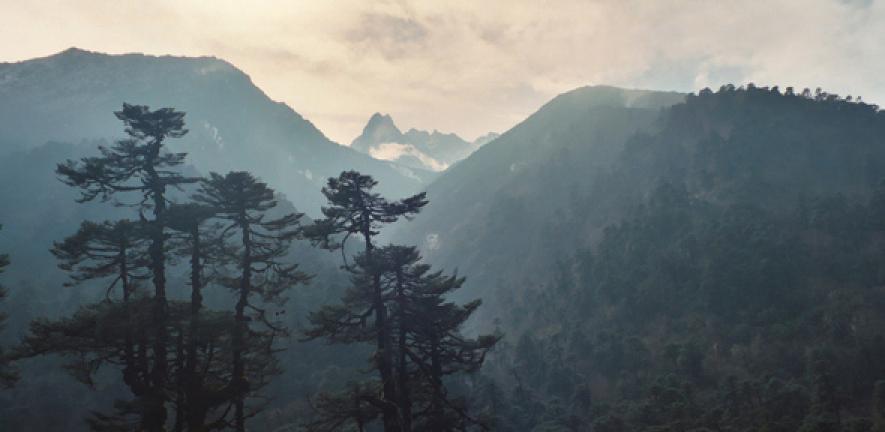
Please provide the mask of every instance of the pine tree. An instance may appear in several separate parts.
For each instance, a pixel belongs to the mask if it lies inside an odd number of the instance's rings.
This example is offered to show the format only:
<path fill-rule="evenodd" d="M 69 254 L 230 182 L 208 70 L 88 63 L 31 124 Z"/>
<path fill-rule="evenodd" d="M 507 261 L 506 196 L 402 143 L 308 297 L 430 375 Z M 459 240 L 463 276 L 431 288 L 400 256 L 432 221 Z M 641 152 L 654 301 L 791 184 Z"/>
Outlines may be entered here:
<path fill-rule="evenodd" d="M 220 265 L 218 248 L 212 240 L 217 234 L 214 226 L 204 227 L 210 219 L 215 216 L 215 208 L 194 203 L 172 205 L 168 210 L 167 218 L 169 227 L 179 233 L 176 244 L 176 253 L 189 259 L 191 294 L 186 328 L 180 329 L 179 336 L 181 340 L 179 352 L 176 357 L 177 365 L 176 407 L 175 430 L 183 430 L 186 426 L 188 431 L 198 431 L 203 430 L 210 409 L 224 402 L 223 385 L 209 383 L 208 375 L 213 371 L 209 354 L 201 356 L 201 348 L 212 344 L 217 338 L 206 338 L 212 333 L 205 330 L 206 325 L 201 318 L 205 315 L 202 291 L 207 282 L 204 276 L 204 267 L 210 262 L 215 265 Z"/>
<path fill-rule="evenodd" d="M 412 406 L 415 400 L 421 400 L 417 393 L 421 391 L 426 392 L 427 407 L 420 410 L 424 415 L 415 418 L 417 430 L 440 431 L 462 430 L 471 423 L 486 427 L 469 414 L 463 401 L 451 398 L 447 392 L 442 379 L 448 375 L 474 372 L 481 366 L 487 353 L 501 338 L 497 335 L 485 335 L 474 339 L 465 337 L 461 334 L 462 326 L 482 303 L 478 299 L 461 306 L 445 300 L 446 296 L 463 285 L 465 278 L 454 275 L 448 276 L 439 271 L 430 273 L 430 265 L 420 263 L 420 255 L 415 247 L 387 246 L 380 251 L 389 268 L 393 285 L 398 346 L 398 362 L 397 367 L 399 388 L 404 392 L 400 402 L 400 410 L 408 420 L 406 424 L 411 428 L 412 420 Z M 409 368 L 409 363 L 414 366 L 413 372 Z"/>
<path fill-rule="evenodd" d="M 322 209 L 325 218 L 317 221 L 310 231 L 310 235 L 325 246 L 331 248 L 340 248 L 344 254 L 346 242 L 352 234 L 361 236 L 364 244 L 363 256 L 366 263 L 374 263 L 374 239 L 383 225 L 395 222 L 402 217 L 410 217 L 418 213 L 427 203 L 424 192 L 399 201 L 389 201 L 371 190 L 378 184 L 372 177 L 353 171 L 344 171 L 336 178 L 329 178 L 322 192 L 330 204 Z M 367 278 L 371 292 L 371 306 L 368 312 L 374 315 L 374 334 L 377 351 L 375 360 L 383 389 L 382 416 L 385 431 L 400 431 L 402 426 L 398 412 L 392 341 L 388 319 L 388 312 L 381 283 L 380 269 L 371 264 L 364 267 L 370 271 Z M 340 237 L 340 242 L 334 242 Z"/>
<path fill-rule="evenodd" d="M 146 399 L 145 416 L 148 422 L 144 428 L 149 431 L 162 431 L 166 423 L 167 381 L 169 377 L 167 348 L 168 340 L 168 303 L 166 293 L 165 211 L 167 206 L 167 188 L 195 182 L 196 179 L 186 177 L 173 170 L 184 162 L 185 153 L 168 153 L 164 146 L 166 139 L 183 137 L 187 132 L 184 122 L 185 113 L 169 108 L 151 110 L 146 106 L 124 104 L 122 110 L 114 113 L 124 124 L 128 138 L 120 140 L 110 147 L 99 147 L 101 156 L 82 158 L 79 162 L 70 160 L 57 166 L 57 173 L 65 183 L 81 189 L 80 203 L 100 198 L 106 201 L 120 193 L 130 192 L 138 196 L 137 201 L 129 205 L 137 208 L 142 215 L 145 210 L 152 210 L 153 218 L 147 224 L 150 240 L 149 253 L 154 289 L 152 312 L 153 362 L 150 373 L 150 388 Z"/>
<path fill-rule="evenodd" d="M 214 209 L 217 217 L 225 222 L 222 241 L 229 242 L 232 236 L 239 234 L 238 248 L 230 253 L 236 258 L 239 278 L 226 278 L 225 284 L 235 292 L 238 298 L 235 308 L 235 325 L 232 342 L 232 377 L 231 387 L 235 396 L 234 428 L 238 431 L 245 431 L 245 399 L 250 392 L 254 392 L 262 383 L 248 380 L 246 363 L 253 362 L 255 367 L 261 364 L 254 355 L 250 357 L 248 339 L 256 338 L 255 330 L 249 324 L 253 317 L 264 326 L 270 344 L 258 355 L 272 353 L 273 337 L 285 333 L 285 328 L 275 321 L 260 304 L 251 300 L 255 296 L 260 296 L 262 302 L 280 306 L 285 302 L 284 291 L 294 286 L 308 281 L 309 277 L 298 269 L 297 264 L 286 264 L 285 259 L 291 242 L 302 235 L 302 230 L 299 221 L 303 214 L 293 213 L 272 219 L 269 214 L 277 205 L 273 190 L 247 172 L 231 172 L 223 176 L 214 172 L 202 183 L 199 192 L 193 197 L 196 201 Z M 253 316 L 247 315 L 247 308 L 254 312 Z M 268 369 L 258 374 L 273 372 Z"/>
<path fill-rule="evenodd" d="M 147 233 L 141 223 L 124 219 L 117 221 L 107 221 L 100 223 L 84 221 L 76 233 L 60 242 L 55 242 L 50 252 L 59 260 L 59 267 L 68 272 L 71 280 L 65 285 L 70 286 L 93 280 L 110 280 L 105 289 L 105 298 L 110 301 L 112 291 L 119 285 L 123 303 L 128 302 L 138 285 L 139 281 L 149 278 L 149 260 L 146 253 Z"/>
<path fill-rule="evenodd" d="M 325 306 L 309 315 L 312 326 L 305 332 L 307 339 L 324 338 L 335 343 L 377 342 L 379 333 L 389 335 L 391 358 L 391 378 L 395 392 L 392 400 L 384 390 L 380 350 L 374 355 L 372 365 L 379 373 L 380 396 L 369 392 L 356 393 L 351 390 L 338 395 L 320 397 L 319 420 L 308 425 L 311 431 L 333 430 L 349 421 L 356 425 L 355 412 L 365 418 L 367 413 L 383 414 L 391 405 L 395 410 L 395 424 L 385 424 L 385 429 L 398 431 L 427 430 L 441 431 L 462 430 L 470 425 L 486 426 L 470 415 L 463 401 L 452 397 L 446 391 L 443 380 L 447 375 L 476 371 L 482 364 L 486 354 L 499 340 L 499 336 L 484 336 L 474 339 L 461 336 L 460 327 L 480 305 L 479 300 L 460 306 L 444 300 L 445 296 L 463 285 L 464 279 L 430 271 L 430 266 L 421 262 L 417 248 L 391 245 L 375 249 L 371 257 L 364 252 L 357 256 L 351 270 L 353 284 L 342 298 L 342 304 Z M 380 288 L 381 305 L 388 313 L 384 327 L 365 325 L 376 309 L 376 279 Z"/>
<path fill-rule="evenodd" d="M 145 397 L 149 388 L 148 371 L 142 366 L 146 360 L 146 337 L 138 328 L 138 314 L 132 305 L 133 297 L 140 281 L 149 278 L 149 269 L 150 261 L 147 255 L 147 234 L 143 224 L 124 219 L 115 222 L 107 221 L 100 223 L 84 221 L 76 233 L 62 241 L 54 244 L 51 251 L 59 261 L 59 267 L 68 272 L 71 280 L 65 285 L 70 286 L 96 280 L 111 280 L 106 284 L 105 293 L 106 301 L 111 302 L 111 292 L 119 285 L 126 321 L 120 324 L 124 337 L 122 365 L 123 369 L 123 380 L 137 398 Z"/>
<path fill-rule="evenodd" d="M 445 377 L 453 374 L 475 372 L 482 364 L 486 354 L 500 338 L 490 335 L 473 339 L 462 336 L 459 328 L 481 304 L 477 301 L 461 306 L 445 301 L 444 297 L 461 286 L 465 279 L 430 271 L 430 266 L 421 262 L 417 248 L 391 245 L 376 249 L 371 262 L 364 253 L 357 256 L 351 269 L 353 284 L 342 298 L 342 304 L 325 306 L 309 315 L 312 326 L 305 332 L 307 339 L 324 338 L 334 343 L 365 343 L 377 341 L 377 334 L 382 331 L 391 335 L 392 369 L 396 399 L 387 399 L 382 390 L 380 395 L 364 392 L 357 394 L 351 390 L 335 396 L 321 395 L 320 420 L 311 424 L 316 431 L 333 430 L 329 425 L 340 425 L 349 420 L 355 422 L 353 407 L 361 407 L 360 414 L 365 418 L 368 411 L 382 414 L 387 406 L 393 405 L 396 410 L 395 431 L 428 430 L 440 431 L 461 430 L 470 425 L 487 426 L 470 415 L 464 401 L 449 396 L 444 385 Z M 384 329 L 365 325 L 374 310 L 373 280 L 378 275 L 382 289 L 383 306 L 390 312 Z M 380 369 L 380 356 L 376 352 L 372 364 L 375 369 Z M 352 407 L 335 413 L 334 407 Z M 373 388 L 370 382 L 363 388 Z"/>
<path fill-rule="evenodd" d="M 345 291 L 340 304 L 323 306 L 309 315 L 310 327 L 304 331 L 305 340 L 324 338 L 331 343 L 349 344 L 360 343 L 377 343 L 379 330 L 377 325 L 369 325 L 368 322 L 374 314 L 374 284 L 376 274 L 380 274 L 384 270 L 373 268 L 374 263 L 368 260 L 364 251 L 356 256 L 352 265 L 346 268 L 351 274 L 352 285 Z M 338 430 L 348 424 L 353 424 L 358 430 L 366 426 L 369 421 L 383 416 L 384 411 L 392 406 L 396 413 L 396 423 L 393 430 L 400 431 L 400 417 L 398 409 L 398 401 L 385 396 L 383 382 L 379 379 L 351 384 L 347 390 L 336 393 L 323 393 L 319 395 L 313 407 L 317 414 L 316 419 L 305 424 L 310 432 L 326 432 Z M 380 357 L 376 351 L 371 360 L 371 368 L 380 373 Z M 389 291 L 385 288 L 384 295 L 385 299 L 389 299 Z M 395 372 L 391 368 L 391 376 Z M 389 327 L 385 332 L 390 333 Z"/>

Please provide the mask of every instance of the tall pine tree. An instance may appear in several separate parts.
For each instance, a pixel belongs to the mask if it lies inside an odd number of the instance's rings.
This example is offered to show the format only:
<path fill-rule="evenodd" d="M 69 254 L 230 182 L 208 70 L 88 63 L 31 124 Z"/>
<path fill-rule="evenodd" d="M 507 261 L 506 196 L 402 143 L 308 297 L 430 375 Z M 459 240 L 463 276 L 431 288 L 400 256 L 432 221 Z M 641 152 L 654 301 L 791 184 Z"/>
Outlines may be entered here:
<path fill-rule="evenodd" d="M 402 217 L 410 217 L 418 213 L 427 204 L 425 192 L 397 201 L 389 201 L 372 190 L 378 184 L 373 178 L 355 171 L 344 171 L 336 178 L 329 178 L 322 192 L 328 201 L 328 206 L 321 208 L 325 218 L 317 221 L 310 231 L 312 237 L 329 248 L 341 248 L 343 254 L 347 240 L 353 235 L 361 236 L 364 244 L 364 258 L 367 263 L 373 263 L 375 246 L 374 239 L 383 225 L 395 222 Z M 374 315 L 374 323 L 376 347 L 376 362 L 383 390 L 382 417 L 385 431 L 401 431 L 401 420 L 398 412 L 392 341 L 388 319 L 388 311 L 385 302 L 379 267 L 370 264 L 364 267 L 369 270 L 368 278 L 371 291 L 371 311 Z"/>
<path fill-rule="evenodd" d="M 272 352 L 274 336 L 285 333 L 285 328 L 266 310 L 262 303 L 281 306 L 285 302 L 284 291 L 294 286 L 309 281 L 309 276 L 298 270 L 297 264 L 288 264 L 285 259 L 291 242 L 303 234 L 299 221 L 303 214 L 292 213 L 273 218 L 270 213 L 278 206 L 273 190 L 247 172 L 231 172 L 225 175 L 213 173 L 202 183 L 199 192 L 193 197 L 197 201 L 215 209 L 217 218 L 223 220 L 225 225 L 222 229 L 223 242 L 230 244 L 235 236 L 240 238 L 232 242 L 238 246 L 229 252 L 237 263 L 238 277 L 225 279 L 225 284 L 234 291 L 237 297 L 235 308 L 235 324 L 232 341 L 232 377 L 231 388 L 235 396 L 234 428 L 239 432 L 244 431 L 247 414 L 245 408 L 245 398 L 263 382 L 250 381 L 247 375 L 248 362 L 259 367 Z M 248 340 L 257 338 L 256 328 L 249 323 L 254 320 L 261 322 L 269 345 L 257 353 L 250 353 Z M 265 367 L 264 371 L 257 369 L 257 377 L 272 372 Z M 254 297 L 260 297 L 261 303 L 255 301 Z"/>
<path fill-rule="evenodd" d="M 148 279 L 150 262 L 147 252 L 147 233 L 143 224 L 124 219 L 120 221 L 99 223 L 84 221 L 76 233 L 62 241 L 54 244 L 51 251 L 59 261 L 59 267 L 68 272 L 71 280 L 66 285 L 70 286 L 90 281 L 104 280 L 106 284 L 105 293 L 106 301 L 110 302 L 113 289 L 118 286 L 126 321 L 120 325 L 123 335 L 123 380 L 135 396 L 140 399 L 146 396 L 149 388 L 148 373 L 144 365 L 147 361 L 146 344 L 148 339 L 143 330 L 139 330 L 145 323 L 133 304 L 133 297 L 140 281 Z"/>
<path fill-rule="evenodd" d="M 204 288 L 208 282 L 204 272 L 205 265 L 221 266 L 223 261 L 216 241 L 217 227 L 209 222 L 217 212 L 212 207 L 195 203 L 172 204 L 167 213 L 168 226 L 179 234 L 173 241 L 176 254 L 187 259 L 189 264 L 191 296 L 185 326 L 179 329 L 176 360 L 176 405 L 175 430 L 201 431 L 205 429 L 207 418 L 211 410 L 227 401 L 224 395 L 225 383 L 215 378 L 220 370 L 226 370 L 226 364 L 212 361 L 216 354 L 213 346 L 223 345 L 223 341 L 218 340 L 224 329 L 225 316 L 204 309 Z M 217 324 L 220 320 L 222 326 L 220 335 Z M 214 316 L 214 319 L 204 319 L 204 315 Z"/>
<path fill-rule="evenodd" d="M 197 181 L 178 173 L 175 168 L 183 163 L 186 153 L 168 153 L 164 147 L 167 139 L 183 137 L 187 132 L 184 121 L 185 113 L 169 108 L 150 110 L 147 106 L 124 104 L 122 110 L 114 113 L 124 124 L 128 138 L 120 140 L 110 147 L 100 147 L 100 156 L 83 158 L 79 161 L 69 161 L 58 165 L 56 172 L 66 184 L 82 189 L 81 203 L 99 198 L 107 200 L 121 193 L 130 193 L 136 196 L 135 201 L 129 205 L 137 208 L 144 218 L 144 211 L 152 211 L 153 218 L 147 221 L 150 241 L 149 254 L 154 290 L 152 310 L 153 343 L 149 390 L 145 402 L 146 431 L 164 431 L 167 418 L 166 405 L 168 397 L 168 304 L 166 292 L 166 227 L 165 212 L 168 200 L 166 189 Z"/>

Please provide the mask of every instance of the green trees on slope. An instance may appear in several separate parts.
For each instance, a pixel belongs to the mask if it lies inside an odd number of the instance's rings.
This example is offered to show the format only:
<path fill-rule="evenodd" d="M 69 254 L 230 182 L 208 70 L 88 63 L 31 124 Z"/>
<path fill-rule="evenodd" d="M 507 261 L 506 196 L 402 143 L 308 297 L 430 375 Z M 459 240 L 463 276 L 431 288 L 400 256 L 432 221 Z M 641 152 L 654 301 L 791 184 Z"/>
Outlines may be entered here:
<path fill-rule="evenodd" d="M 479 305 L 478 301 L 462 306 L 443 300 L 445 296 L 462 285 L 465 279 L 429 271 L 414 248 L 399 246 L 377 247 L 375 237 L 383 225 L 416 215 L 427 202 L 422 194 L 392 202 L 371 191 L 378 182 L 353 170 L 342 173 L 322 190 L 331 205 L 322 209 L 326 218 L 302 227 L 302 213 L 282 211 L 274 190 L 248 172 L 212 173 L 205 179 L 181 173 L 186 154 L 166 152 L 166 140 L 185 135 L 184 112 L 126 104 L 116 115 L 124 124 L 128 137 L 109 147 L 99 147 L 100 155 L 58 164 L 57 173 L 64 183 L 80 189 L 80 202 L 101 201 L 132 209 L 136 220 L 84 221 L 77 232 L 54 245 L 51 251 L 71 279 L 65 286 L 101 287 L 101 301 L 83 306 L 69 318 L 36 320 L 12 357 L 19 358 L 53 354 L 66 358 L 65 368 L 78 380 L 92 387 L 99 381 L 99 370 L 108 366 L 119 370 L 132 398 L 116 401 L 112 412 L 93 411 L 87 421 L 93 431 L 174 431 L 248 430 L 247 422 L 267 406 L 261 392 L 282 369 L 276 357 L 288 333 L 286 318 L 287 291 L 312 279 L 293 261 L 292 243 L 307 237 L 329 249 L 340 249 L 355 283 L 340 306 L 328 306 L 312 314 L 308 338 L 327 338 L 340 342 L 373 342 L 378 349 L 372 363 L 380 379 L 352 385 L 343 395 L 323 394 L 317 398 L 318 422 L 304 421 L 332 431 L 354 419 L 361 429 L 380 419 L 385 431 L 458 430 L 479 422 L 469 415 L 465 402 L 447 394 L 444 378 L 457 373 L 476 371 L 498 337 L 463 338 L 459 330 Z M 365 250 L 348 261 L 345 246 L 349 236 L 361 236 Z M 208 291 L 226 287 L 231 299 L 206 301 Z"/>
<path fill-rule="evenodd" d="M 183 175 L 177 169 L 184 161 L 185 153 L 168 153 L 164 149 L 165 140 L 186 134 L 182 113 L 166 108 L 152 111 L 146 107 L 127 105 L 115 115 L 124 122 L 129 138 L 117 142 L 112 148 L 100 148 L 101 155 L 58 165 L 58 174 L 68 184 L 82 189 L 82 201 L 115 199 L 118 205 L 127 205 L 138 211 L 139 221 L 84 222 L 76 234 L 54 246 L 61 268 L 71 273 L 72 285 L 95 280 L 107 280 L 107 294 L 103 302 L 85 306 L 70 319 L 36 321 L 24 342 L 20 356 L 59 353 L 71 359 L 68 368 L 77 378 L 89 384 L 101 365 L 118 365 L 123 372 L 123 381 L 131 390 L 133 401 L 119 401 L 114 414 L 94 413 L 89 424 L 96 430 L 139 430 L 160 431 L 171 425 L 177 430 L 200 431 L 230 427 L 245 431 L 245 398 L 253 397 L 270 376 L 277 371 L 273 353 L 279 348 L 274 337 L 284 330 L 258 303 L 250 302 L 250 294 L 261 294 L 266 302 L 280 303 L 281 292 L 306 279 L 306 275 L 296 270 L 296 264 L 282 264 L 288 245 L 298 231 L 298 214 L 268 221 L 263 213 L 275 206 L 272 190 L 245 173 L 211 175 L 192 202 L 171 197 L 167 188 L 178 189 L 201 181 L 197 178 Z M 208 310 L 203 302 L 203 290 L 209 282 L 229 286 L 240 294 L 233 311 Z M 176 255 L 189 257 L 190 302 L 169 297 L 184 291 L 180 285 L 170 291 L 167 286 L 167 267 Z M 273 328 L 272 333 L 251 331 L 251 318 Z M 138 289 L 144 280 L 151 279 L 153 292 L 141 292 Z M 229 238 L 236 228 L 242 230 L 243 244 Z M 122 296 L 111 296 L 114 287 L 122 286 Z M 134 203 L 120 204 L 129 194 Z M 212 275 L 207 278 L 203 268 L 211 267 Z M 174 408 L 175 418 L 170 421 L 168 411 Z"/>
<path fill-rule="evenodd" d="M 499 339 L 495 336 L 482 336 L 473 340 L 460 335 L 461 327 L 479 305 L 478 301 L 461 306 L 445 301 L 445 296 L 462 285 L 465 279 L 431 272 L 428 265 L 420 263 L 420 256 L 415 248 L 394 245 L 378 247 L 374 239 L 383 225 L 416 214 L 427 203 L 423 193 L 393 203 L 371 191 L 377 182 L 352 170 L 330 179 L 323 191 L 330 204 L 322 209 L 326 219 L 318 220 L 309 233 L 315 240 L 331 248 L 344 248 L 351 234 L 362 236 L 364 249 L 354 260 L 352 268 L 345 259 L 345 266 L 352 274 L 353 286 L 345 293 L 341 304 L 324 307 L 310 315 L 311 326 L 305 334 L 309 339 L 324 338 L 334 343 L 371 343 L 376 347 L 370 365 L 377 374 L 375 382 L 354 384 L 341 395 L 321 395 L 318 419 L 308 424 L 310 431 L 336 430 L 349 423 L 361 431 L 369 419 L 381 417 L 385 432 L 418 430 L 439 431 L 462 430 L 470 424 L 482 425 L 468 414 L 463 404 L 447 395 L 443 382 L 444 376 L 465 371 L 475 371 L 483 362 L 486 353 Z M 352 409 L 340 410 L 341 405 Z"/>
<path fill-rule="evenodd" d="M 683 185 L 661 184 L 620 223 L 608 227 L 594 252 L 583 252 L 561 270 L 561 286 L 526 298 L 526 315 L 534 317 L 514 349 L 504 351 L 484 372 L 496 377 L 516 375 L 508 381 L 518 390 L 503 402 L 481 393 L 476 395 L 479 406 L 498 405 L 499 430 L 556 430 L 657 431 L 664 430 L 869 431 L 881 415 L 877 383 L 885 373 L 881 359 L 885 353 L 883 273 L 882 188 L 865 202 L 853 203 L 841 196 L 808 198 L 797 207 L 780 213 L 748 204 L 717 205 L 690 194 Z"/>

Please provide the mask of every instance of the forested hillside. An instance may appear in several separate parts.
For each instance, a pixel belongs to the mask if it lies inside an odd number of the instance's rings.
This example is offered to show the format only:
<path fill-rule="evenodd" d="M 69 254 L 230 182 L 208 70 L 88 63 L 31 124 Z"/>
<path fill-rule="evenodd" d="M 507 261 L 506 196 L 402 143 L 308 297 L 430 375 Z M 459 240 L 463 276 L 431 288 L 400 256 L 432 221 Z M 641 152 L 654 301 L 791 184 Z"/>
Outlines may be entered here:
<path fill-rule="evenodd" d="M 690 95 L 601 87 L 585 87 L 556 97 L 523 122 L 441 174 L 423 193 L 387 197 L 378 179 L 352 169 L 324 178 L 310 218 L 260 176 L 244 171 L 208 172 L 177 149 L 187 137 L 185 112 L 127 104 L 114 113 L 128 139 L 71 144 L 49 143 L 12 151 L 0 160 L 0 194 L 12 204 L 0 209 L 0 263 L 6 295 L 0 302 L 8 313 L 0 344 L 0 384 L 0 425 L 13 430 L 164 430 L 449 431 L 881 431 L 885 426 L 885 115 L 874 105 L 817 91 L 731 85 Z"/>
<path fill-rule="evenodd" d="M 629 139 L 641 131 L 652 133 L 660 127 L 656 122 L 664 108 L 684 100 L 684 94 L 622 89 L 604 86 L 580 88 L 556 97 L 534 114 L 441 175 L 427 190 L 430 203 L 424 215 L 395 233 L 394 240 L 423 245 L 429 259 L 471 275 L 471 282 L 464 290 L 482 289 L 484 293 L 494 293 L 493 286 L 500 286 L 503 291 L 514 291 L 510 284 L 517 284 L 521 287 L 543 283 L 549 268 L 568 251 L 586 243 L 576 229 L 598 230 L 606 221 L 602 203 L 595 196 L 591 206 L 588 195 L 590 190 L 600 185 L 598 178 L 611 169 Z M 491 310 L 482 315 L 488 324 L 496 317 Z M 589 212 L 575 211 L 580 206 L 591 208 Z M 605 194 L 605 199 L 614 199 L 618 194 Z M 492 296 L 487 302 L 496 303 L 499 296 Z"/>
<path fill-rule="evenodd" d="M 792 431 L 880 430 L 883 426 L 885 331 L 885 264 L 882 245 L 885 195 L 885 118 L 875 106 L 825 93 L 750 87 L 725 86 L 716 92 L 706 90 L 656 114 L 644 129 L 597 141 L 592 139 L 618 130 L 618 122 L 597 123 L 585 141 L 567 139 L 531 140 L 554 149 L 545 159 L 526 162 L 524 174 L 478 197 L 475 189 L 440 192 L 447 199 L 484 204 L 485 208 L 453 221 L 428 247 L 435 263 L 476 272 L 468 291 L 488 300 L 479 328 L 497 327 L 508 336 L 472 390 L 476 402 L 498 419 L 496 431 L 745 430 Z M 532 122 L 531 118 L 463 163 L 464 170 L 484 152 L 501 151 L 486 161 L 505 161 L 509 151 L 496 146 Z M 463 244 L 459 232 L 482 235 L 482 241 Z M 607 159 L 597 149 L 602 141 L 612 149 Z M 429 220 L 448 210 L 429 207 Z M 460 181 L 443 176 L 437 185 Z M 485 185 L 499 176 L 471 181 Z"/>

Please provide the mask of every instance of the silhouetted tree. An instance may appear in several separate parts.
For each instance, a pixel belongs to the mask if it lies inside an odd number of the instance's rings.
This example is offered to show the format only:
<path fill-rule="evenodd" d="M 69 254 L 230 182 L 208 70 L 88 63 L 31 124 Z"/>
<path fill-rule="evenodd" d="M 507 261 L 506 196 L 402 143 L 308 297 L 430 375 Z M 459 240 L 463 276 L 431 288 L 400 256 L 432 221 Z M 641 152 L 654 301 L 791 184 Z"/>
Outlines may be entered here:
<path fill-rule="evenodd" d="M 57 173 L 66 184 L 82 189 L 80 202 L 90 201 L 99 197 L 104 201 L 120 193 L 130 192 L 139 196 L 136 203 L 130 205 L 138 208 L 142 215 L 145 210 L 152 211 L 154 219 L 147 221 L 150 240 L 149 252 L 154 288 L 152 312 L 153 351 L 150 378 L 151 386 L 144 416 L 149 423 L 144 426 L 149 431 L 159 431 L 164 429 L 167 417 L 165 404 L 167 400 L 168 358 L 167 350 L 168 336 L 167 302 L 166 290 L 165 211 L 167 207 L 167 188 L 194 182 L 198 180 L 186 177 L 173 169 L 183 163 L 186 153 L 167 153 L 163 145 L 168 138 L 179 138 L 186 134 L 184 119 L 185 113 L 167 107 L 151 111 L 147 106 L 124 104 L 122 110 L 114 113 L 124 124 L 128 138 L 120 140 L 110 147 L 99 147 L 101 156 L 83 158 L 78 162 L 70 160 L 57 166 Z"/>
<path fill-rule="evenodd" d="M 72 286 L 88 281 L 100 279 L 110 280 L 105 289 L 105 296 L 109 301 L 113 289 L 120 285 L 122 300 L 126 303 L 134 293 L 139 281 L 149 278 L 149 260 L 146 249 L 147 237 L 146 231 L 141 223 L 124 219 L 112 222 L 108 221 L 100 223 L 84 221 L 76 233 L 60 242 L 55 242 L 51 251 L 59 261 L 59 267 L 68 272 L 71 280 L 66 286 Z"/>
<path fill-rule="evenodd" d="M 398 201 L 389 201 L 371 190 L 378 184 L 373 178 L 355 171 L 344 171 L 336 178 L 329 178 L 322 192 L 328 201 L 328 206 L 321 208 L 325 218 L 317 221 L 310 231 L 312 238 L 331 248 L 341 248 L 343 256 L 347 240 L 353 235 L 361 236 L 365 247 L 363 257 L 367 264 L 363 269 L 368 271 L 368 283 L 371 290 L 371 307 L 367 313 L 374 315 L 374 324 L 377 353 L 376 362 L 383 390 L 382 417 L 385 431 L 399 431 L 401 426 L 398 412 L 392 341 L 388 319 L 388 312 L 381 283 L 381 269 L 374 264 L 374 239 L 382 225 L 393 223 L 401 217 L 409 217 L 418 213 L 427 203 L 424 192 Z"/>
<path fill-rule="evenodd" d="M 222 281 L 236 293 L 238 298 L 235 308 L 236 325 L 233 331 L 232 347 L 233 375 L 232 387 L 236 397 L 234 426 L 237 431 L 245 430 L 245 417 L 244 400 L 250 392 L 256 390 L 257 382 L 250 383 L 246 375 L 249 358 L 247 339 L 255 337 L 249 323 L 253 318 L 262 323 L 269 332 L 271 342 L 274 335 L 285 333 L 285 328 L 275 321 L 260 304 L 252 301 L 252 297 L 260 296 L 262 302 L 281 305 L 285 302 L 284 291 L 294 286 L 309 281 L 309 276 L 298 270 L 297 264 L 287 264 L 284 259 L 288 253 L 291 242 L 303 234 L 299 221 L 303 214 L 291 213 L 272 219 L 270 213 L 277 205 L 273 190 L 247 172 L 231 172 L 225 175 L 213 173 L 202 184 L 194 199 L 214 209 L 217 217 L 225 222 L 222 232 L 224 242 L 236 235 L 240 236 L 237 249 L 229 252 L 235 256 L 239 273 L 239 278 L 227 278 Z M 266 354 L 272 351 L 272 343 L 266 347 Z M 247 308 L 254 312 L 252 316 L 247 315 Z"/>
<path fill-rule="evenodd" d="M 417 430 L 442 431 L 462 430 L 472 424 L 488 428 L 469 414 L 465 402 L 450 397 L 443 383 L 443 377 L 454 374 L 475 372 L 481 367 L 487 353 L 501 338 L 497 335 L 485 335 L 474 338 L 467 338 L 460 333 L 463 325 L 482 303 L 479 299 L 462 305 L 447 301 L 446 297 L 463 285 L 465 278 L 455 275 L 447 276 L 440 272 L 430 272 L 430 265 L 420 264 L 420 255 L 415 247 L 388 246 L 381 250 L 389 266 L 394 287 L 395 317 L 398 329 L 398 381 L 406 396 L 401 401 L 401 410 L 411 417 L 414 394 L 417 390 L 427 390 L 429 402 L 427 407 L 420 410 L 424 415 L 415 417 Z M 415 371 L 409 371 L 408 363 L 414 365 Z"/>
<path fill-rule="evenodd" d="M 215 340 L 205 338 L 212 333 L 204 330 L 204 323 L 200 320 L 203 313 L 203 289 L 205 285 L 204 268 L 208 261 L 220 261 L 219 247 L 212 241 L 217 233 L 211 228 L 205 228 L 206 222 L 215 216 L 215 208 L 194 203 L 172 205 L 168 210 L 167 218 L 169 227 L 179 233 L 176 244 L 176 253 L 189 259 L 191 291 L 187 329 L 180 329 L 179 335 L 182 339 L 181 348 L 177 358 L 177 395 L 176 406 L 177 410 L 175 422 L 176 430 L 182 430 L 186 424 L 188 431 L 203 431 L 210 409 L 224 402 L 223 389 L 218 383 L 213 387 L 207 380 L 207 376 L 217 371 L 212 370 L 210 356 L 200 356 L 200 347 L 205 347 Z M 219 262 L 212 263 L 220 266 Z"/>
<path fill-rule="evenodd" d="M 486 426 L 470 415 L 464 402 L 448 395 L 443 382 L 444 376 L 464 372 L 474 372 L 481 366 L 487 352 L 498 340 L 498 336 L 483 336 L 474 339 L 461 336 L 460 328 L 481 303 L 477 301 L 461 306 L 445 301 L 444 297 L 461 286 L 465 278 L 444 275 L 440 272 L 430 272 L 430 265 L 420 263 L 420 255 L 415 247 L 387 246 L 376 249 L 371 262 L 364 253 L 356 257 L 353 269 L 353 285 L 342 298 L 342 304 L 325 306 L 309 315 L 312 326 L 305 332 L 308 338 L 325 338 L 335 343 L 377 342 L 377 333 L 382 332 L 390 335 L 393 363 L 391 367 L 396 399 L 387 399 L 382 391 L 380 395 L 363 392 L 358 398 L 367 403 L 366 410 L 373 408 L 381 413 L 392 404 L 396 410 L 395 431 L 426 430 L 461 430 L 469 425 Z M 366 326 L 367 319 L 372 316 L 375 308 L 373 282 L 377 275 L 382 289 L 383 307 L 389 311 L 386 327 Z M 351 410 L 339 412 L 340 418 L 331 414 L 327 406 L 322 412 L 323 426 L 353 418 Z M 342 395 L 324 396 L 321 400 L 335 400 L 334 406 L 356 406 L 353 391 Z M 372 362 L 374 368 L 380 368 L 377 351 Z M 342 399 L 351 398 L 351 405 L 343 403 Z"/>
<path fill-rule="evenodd" d="M 84 221 L 76 233 L 63 241 L 55 243 L 51 251 L 59 261 L 59 267 L 68 272 L 71 282 L 65 284 L 69 286 L 95 280 L 109 280 L 105 290 L 106 301 L 110 302 L 112 290 L 119 285 L 122 299 L 122 306 L 126 321 L 119 324 L 124 334 L 123 360 L 123 380 L 137 398 L 144 398 L 149 390 L 148 371 L 143 365 L 147 362 L 146 345 L 147 338 L 143 330 L 138 329 L 137 315 L 132 308 L 132 298 L 140 281 L 148 278 L 150 262 L 146 248 L 148 242 L 146 230 L 142 223 L 125 220 L 99 223 Z"/>

